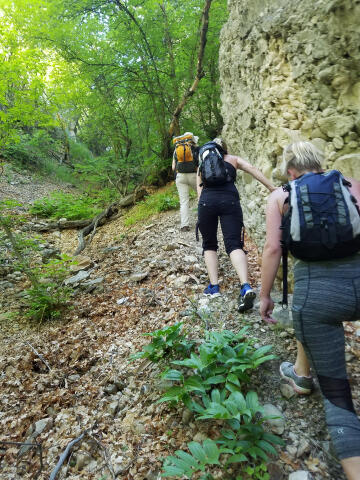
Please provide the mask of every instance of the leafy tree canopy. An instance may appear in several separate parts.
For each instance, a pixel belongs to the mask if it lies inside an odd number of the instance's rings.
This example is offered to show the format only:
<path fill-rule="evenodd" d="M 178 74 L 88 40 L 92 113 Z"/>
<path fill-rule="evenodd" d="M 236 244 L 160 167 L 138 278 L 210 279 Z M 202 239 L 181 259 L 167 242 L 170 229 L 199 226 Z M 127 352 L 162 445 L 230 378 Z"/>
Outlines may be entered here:
<path fill-rule="evenodd" d="M 225 0 L 118 0 L 0 0 L 0 12 L 3 28 L 0 34 L 0 122 L 1 128 L 0 149 L 20 135 L 43 127 L 63 140 L 64 161 L 81 171 L 100 168 L 114 176 L 132 178 L 135 183 L 150 177 L 154 180 L 162 171 L 168 174 L 171 154 L 170 136 L 181 131 L 192 130 L 204 141 L 222 131 L 222 121 L 219 106 L 218 65 L 219 34 L 227 14 Z M 185 100 L 171 132 L 170 126 L 176 110 L 197 76 L 199 80 L 196 91 Z M 83 142 L 86 153 L 80 158 L 74 158 L 71 142 Z M 205 7 L 210 7 L 208 29 L 204 29 Z M 199 69 L 199 51 L 201 40 L 204 50 Z"/>

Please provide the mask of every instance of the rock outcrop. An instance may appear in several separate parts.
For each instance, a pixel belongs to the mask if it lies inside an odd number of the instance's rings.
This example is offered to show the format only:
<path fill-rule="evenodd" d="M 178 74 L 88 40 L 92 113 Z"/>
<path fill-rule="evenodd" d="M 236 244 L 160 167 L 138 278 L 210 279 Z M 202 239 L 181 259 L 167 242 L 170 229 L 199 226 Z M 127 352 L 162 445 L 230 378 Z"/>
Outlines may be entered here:
<path fill-rule="evenodd" d="M 325 168 L 338 168 L 345 174 L 360 179 L 360 22 L 360 0 L 354 0 L 240 0 L 228 0 L 229 18 L 221 33 L 220 68 L 222 91 L 222 112 L 224 120 L 223 136 L 233 153 L 242 155 L 256 165 L 278 186 L 285 181 L 282 172 L 282 148 L 296 139 L 311 139 L 325 154 L 326 161 Z M 241 197 L 247 228 L 260 248 L 264 240 L 264 206 L 268 192 L 254 180 L 242 173 Z"/>

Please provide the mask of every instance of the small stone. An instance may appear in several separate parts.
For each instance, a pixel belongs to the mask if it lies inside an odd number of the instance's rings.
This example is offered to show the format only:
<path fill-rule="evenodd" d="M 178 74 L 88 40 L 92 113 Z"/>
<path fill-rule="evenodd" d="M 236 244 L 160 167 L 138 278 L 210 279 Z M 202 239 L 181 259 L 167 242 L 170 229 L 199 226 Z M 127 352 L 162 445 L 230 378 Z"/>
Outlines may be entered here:
<path fill-rule="evenodd" d="M 288 480 L 312 480 L 313 478 L 311 474 L 307 471 L 302 470 L 298 470 L 298 471 L 291 473 Z"/>
<path fill-rule="evenodd" d="M 340 150 L 344 145 L 344 139 L 343 141 L 342 137 L 334 137 L 333 142 L 332 142 L 334 146 L 337 150 Z"/>
<path fill-rule="evenodd" d="M 290 457 L 295 458 L 297 453 L 297 449 L 296 447 L 292 445 L 288 445 L 286 448 L 287 452 L 289 453 Z"/>
<path fill-rule="evenodd" d="M 104 391 L 105 393 L 110 395 L 113 394 L 117 393 L 118 389 L 116 385 L 114 384 L 109 384 L 105 386 Z"/>
<path fill-rule="evenodd" d="M 348 362 L 352 361 L 355 358 L 353 354 L 349 352 L 346 352 L 345 355 L 345 361 Z"/>
<path fill-rule="evenodd" d="M 130 281 L 140 282 L 146 278 L 148 276 L 149 272 L 140 272 L 136 273 L 132 273 L 129 278 Z"/>
<path fill-rule="evenodd" d="M 134 423 L 134 430 L 137 434 L 141 435 L 146 433 L 146 428 L 144 424 L 142 422 L 138 421 Z"/>
<path fill-rule="evenodd" d="M 123 298 L 119 298 L 116 302 L 118 305 L 122 305 L 126 303 L 128 301 L 129 297 L 121 297 Z"/>
<path fill-rule="evenodd" d="M 162 247 L 164 251 L 171 251 L 175 250 L 179 248 L 179 245 L 177 244 L 167 244 Z"/>
<path fill-rule="evenodd" d="M 79 451 L 76 455 L 76 461 L 75 468 L 78 470 L 82 470 L 85 466 L 89 464 L 92 458 L 89 454 L 80 452 Z"/>
<path fill-rule="evenodd" d="M 117 401 L 113 401 L 115 402 L 111 402 L 107 407 L 107 412 L 114 417 L 119 409 L 119 402 Z"/>
<path fill-rule="evenodd" d="M 288 399 L 292 398 L 295 394 L 295 392 L 293 388 L 288 384 L 281 384 L 280 387 L 281 394 L 287 399 Z"/>
<path fill-rule="evenodd" d="M 81 270 L 87 270 L 93 263 L 89 256 L 82 256 L 78 255 L 80 256 L 76 256 L 72 259 L 77 263 L 70 266 L 70 271 L 75 273 Z"/>
<path fill-rule="evenodd" d="M 90 273 L 87 271 L 81 270 L 75 275 L 64 280 L 65 285 L 73 285 L 80 282 L 84 280 L 90 276 Z"/>
<path fill-rule="evenodd" d="M 296 455 L 298 458 L 302 457 L 304 454 L 309 452 L 310 450 L 310 445 L 308 441 L 306 439 L 302 438 L 298 447 Z"/>
<path fill-rule="evenodd" d="M 287 331 L 282 331 L 284 332 L 280 332 L 279 337 L 282 338 L 288 337 L 289 335 Z"/>
<path fill-rule="evenodd" d="M 104 277 L 98 277 L 92 280 L 88 280 L 82 283 L 82 286 L 85 288 L 92 287 L 96 287 L 96 286 L 101 284 L 104 280 Z"/>
<path fill-rule="evenodd" d="M 288 327 L 292 326 L 292 317 L 291 310 L 287 308 L 283 308 L 282 306 L 277 305 L 276 304 L 272 313 L 272 317 L 276 320 L 278 324 L 284 327 Z"/>
<path fill-rule="evenodd" d="M 269 417 L 278 417 L 276 418 L 270 418 L 266 420 L 270 427 L 273 432 L 280 435 L 284 432 L 285 428 L 285 419 L 281 411 L 275 406 L 271 404 L 264 404 L 263 409 L 264 407 L 264 416 Z"/>
<path fill-rule="evenodd" d="M 161 471 L 157 470 L 153 471 L 154 470 L 149 470 L 146 475 L 146 480 L 161 480 Z"/>
<path fill-rule="evenodd" d="M 172 282 L 171 280 L 171 285 L 175 288 L 181 288 L 185 287 L 186 284 L 189 283 L 190 277 L 187 275 L 182 275 L 182 276 L 175 278 Z"/>
<path fill-rule="evenodd" d="M 193 411 L 192 413 L 189 409 L 185 408 L 183 411 L 182 418 L 182 422 L 186 425 L 188 425 L 192 419 L 193 417 Z"/>
<path fill-rule="evenodd" d="M 79 381 L 81 377 L 80 376 L 79 374 L 73 374 L 75 375 L 70 375 L 67 377 L 70 382 L 75 382 Z"/>
<path fill-rule="evenodd" d="M 196 257 L 192 255 L 186 255 L 186 257 L 185 255 L 183 259 L 184 261 L 184 262 L 193 264 L 197 262 L 197 257 Z"/>
<path fill-rule="evenodd" d="M 193 441 L 201 443 L 202 442 L 208 438 L 208 436 L 206 434 L 199 432 L 195 434 L 193 438 Z"/>

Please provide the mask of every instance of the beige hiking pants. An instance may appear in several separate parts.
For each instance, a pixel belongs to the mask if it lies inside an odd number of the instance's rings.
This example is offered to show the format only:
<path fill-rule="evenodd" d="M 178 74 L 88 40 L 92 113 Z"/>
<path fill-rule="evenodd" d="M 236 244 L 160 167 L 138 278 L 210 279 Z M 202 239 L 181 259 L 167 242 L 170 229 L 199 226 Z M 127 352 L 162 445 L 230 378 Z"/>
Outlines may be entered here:
<path fill-rule="evenodd" d="M 196 190 L 196 173 L 177 173 L 176 180 L 176 184 L 179 195 L 180 203 L 180 209 L 181 227 L 189 226 L 190 221 L 189 214 L 189 188 Z"/>

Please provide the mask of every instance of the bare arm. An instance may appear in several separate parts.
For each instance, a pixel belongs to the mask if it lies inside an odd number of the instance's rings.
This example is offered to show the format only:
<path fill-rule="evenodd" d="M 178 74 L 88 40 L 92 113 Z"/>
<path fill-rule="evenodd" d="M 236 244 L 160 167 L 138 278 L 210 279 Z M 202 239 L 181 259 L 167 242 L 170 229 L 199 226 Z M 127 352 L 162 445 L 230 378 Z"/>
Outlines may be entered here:
<path fill-rule="evenodd" d="M 346 178 L 351 184 L 350 190 L 351 194 L 355 197 L 360 208 L 360 183 L 359 181 L 352 178 Z"/>
<path fill-rule="evenodd" d="M 242 170 L 247 173 L 248 173 L 261 183 L 272 192 L 276 189 L 263 173 L 258 169 L 240 157 L 237 157 L 237 164 L 238 168 Z"/>
<path fill-rule="evenodd" d="M 261 274 L 260 309 L 260 313 L 263 320 L 272 322 L 271 315 L 274 305 L 270 295 L 273 284 L 279 267 L 282 251 L 280 242 L 281 238 L 281 214 L 279 206 L 285 199 L 287 194 L 279 188 L 270 194 L 266 209 L 266 239 L 262 257 Z"/>
<path fill-rule="evenodd" d="M 198 167 L 196 179 L 197 187 L 197 192 L 198 200 L 199 200 L 203 187 L 204 186 L 200 186 L 201 182 L 202 182 L 201 177 L 201 175 L 199 173 L 199 169 Z"/>
<path fill-rule="evenodd" d="M 172 171 L 175 171 L 176 165 L 175 154 L 176 152 L 174 151 L 172 163 Z"/>

